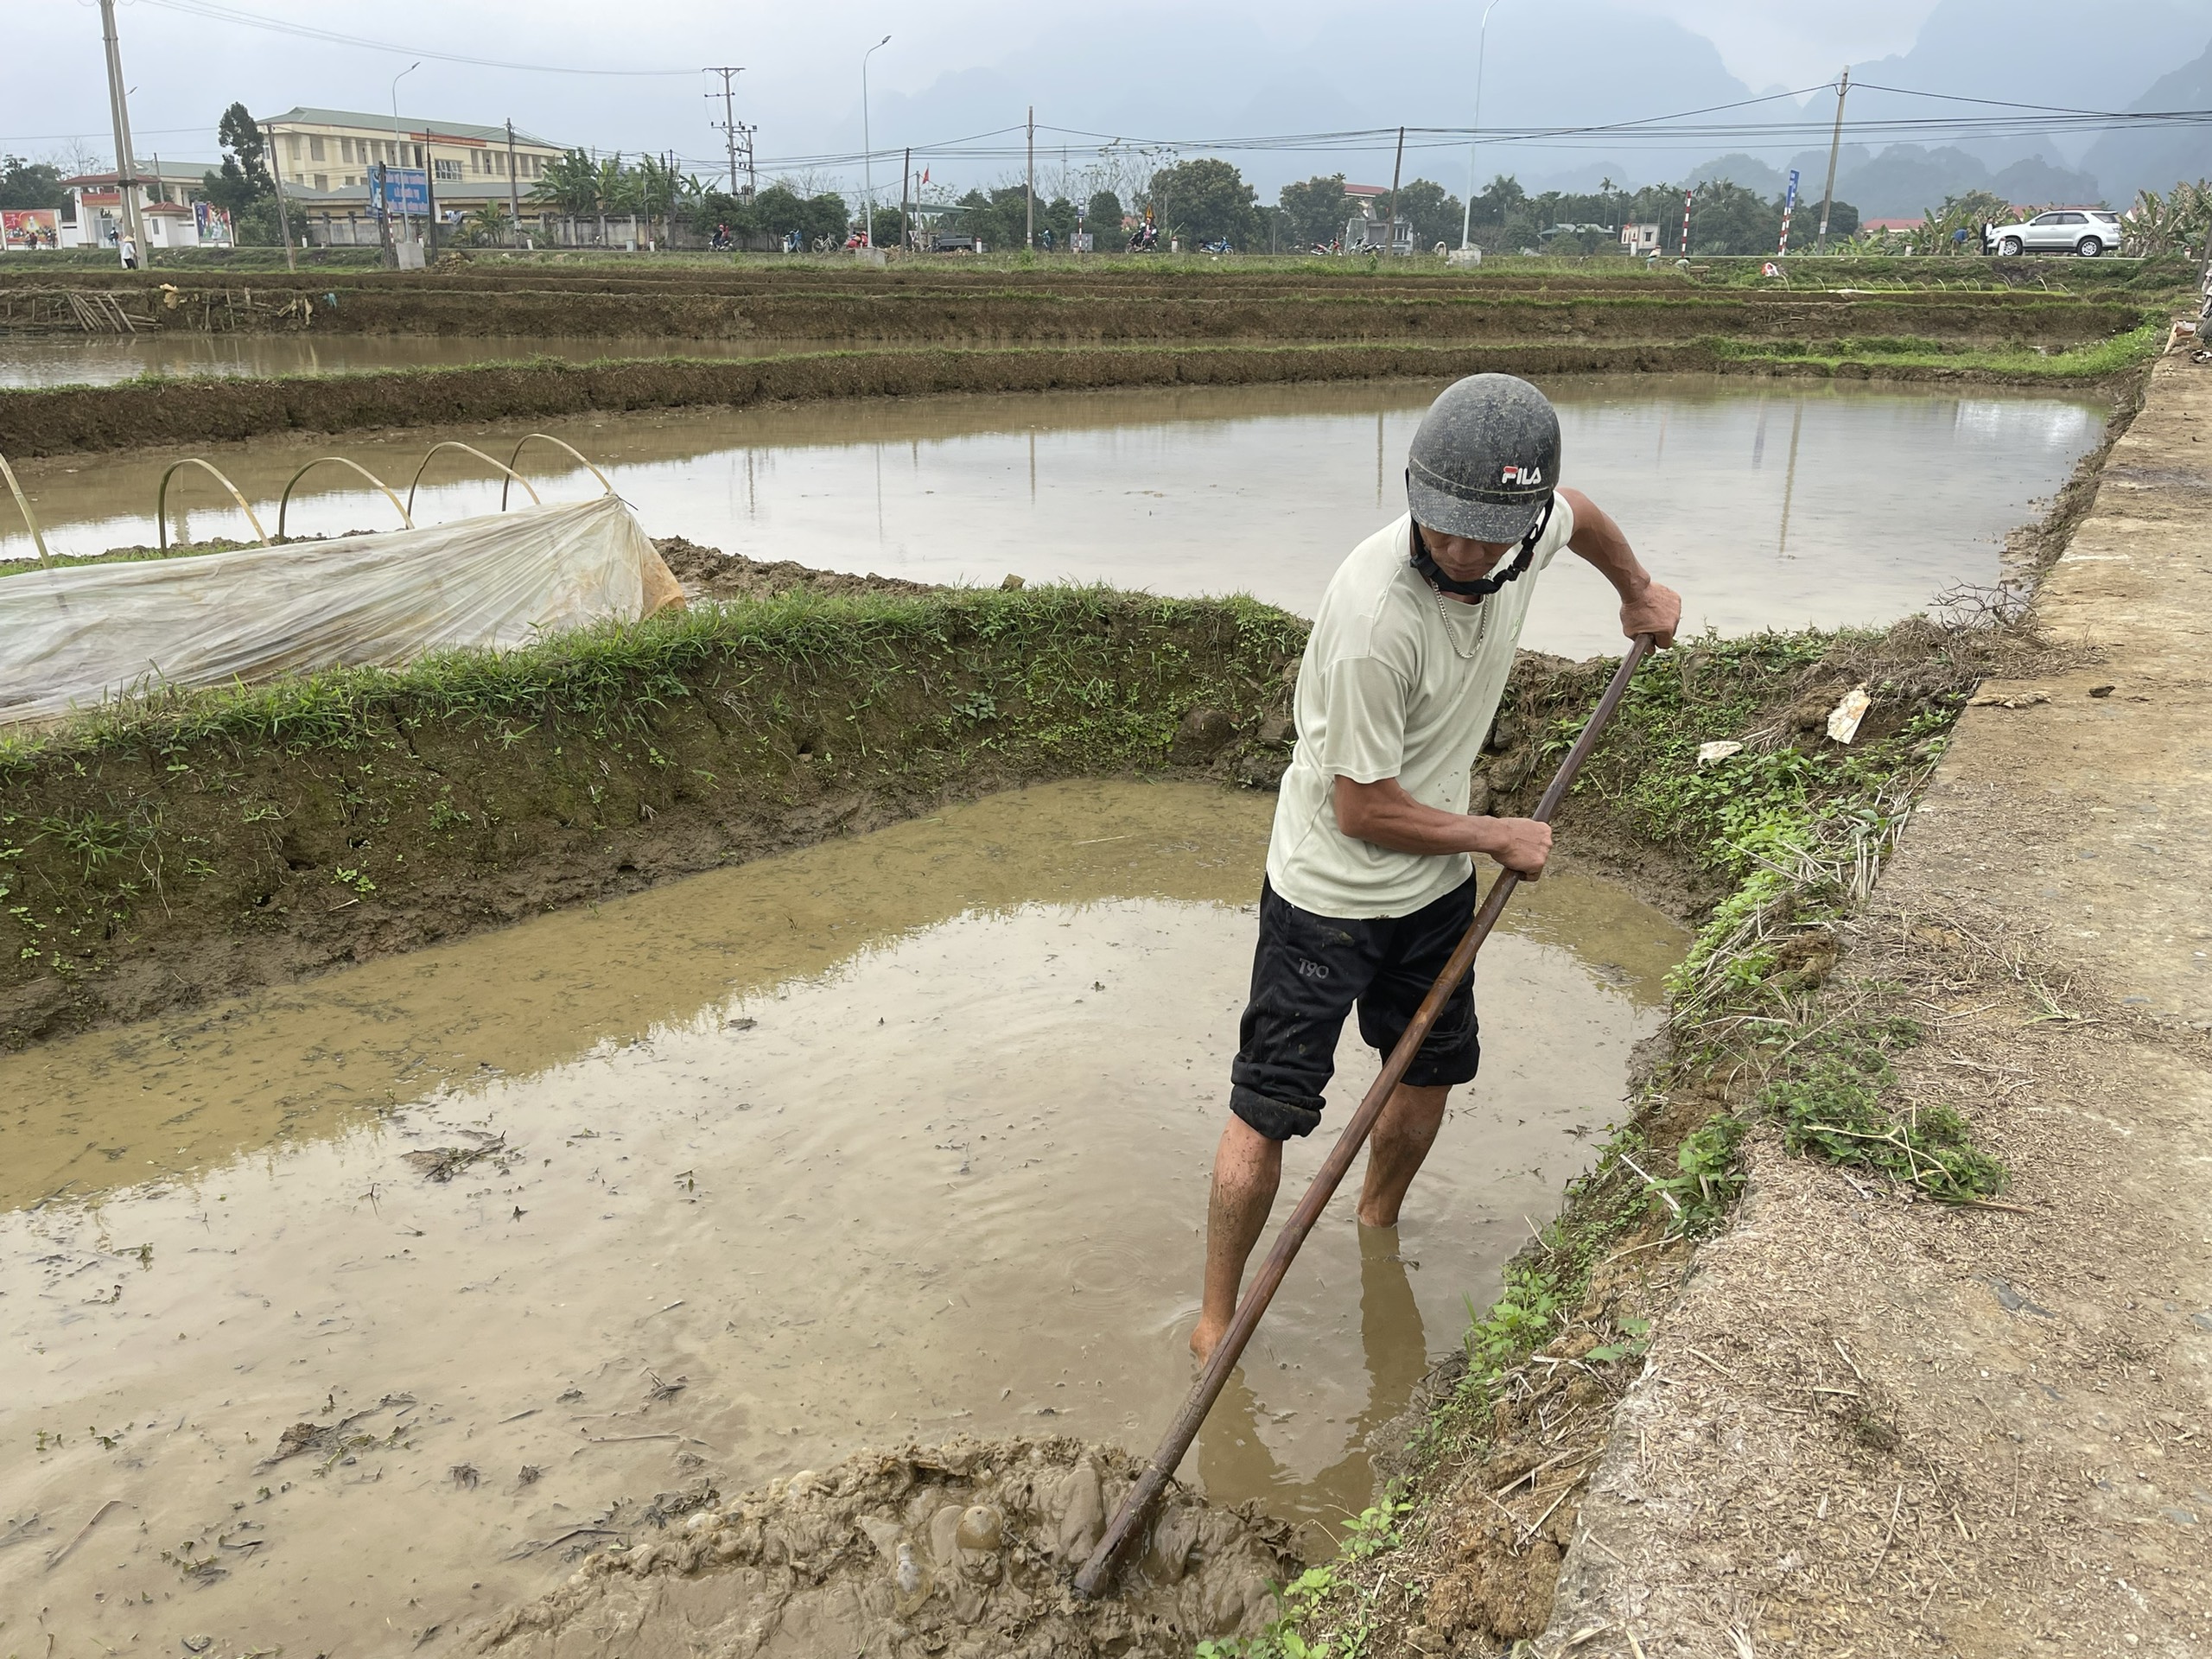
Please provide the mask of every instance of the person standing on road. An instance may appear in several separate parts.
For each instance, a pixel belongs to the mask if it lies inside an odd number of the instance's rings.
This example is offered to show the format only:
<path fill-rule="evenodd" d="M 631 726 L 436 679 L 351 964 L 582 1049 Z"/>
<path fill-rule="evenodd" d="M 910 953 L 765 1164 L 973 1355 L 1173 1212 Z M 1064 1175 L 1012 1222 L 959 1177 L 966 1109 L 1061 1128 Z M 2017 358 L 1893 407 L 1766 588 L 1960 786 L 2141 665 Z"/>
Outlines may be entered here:
<path fill-rule="evenodd" d="M 1265 1224 L 1280 1182 L 1282 1142 L 1318 1127 L 1344 1021 L 1357 1004 L 1363 1040 L 1387 1055 L 1468 926 L 1478 899 L 1471 854 L 1535 880 L 1546 866 L 1552 831 L 1536 820 L 1470 815 L 1470 779 L 1505 685 L 1536 580 L 1562 545 L 1596 567 L 1619 594 L 1622 632 L 1672 645 L 1681 598 L 1649 577 L 1618 524 L 1580 492 L 1557 488 L 1561 442 L 1556 412 L 1536 388 L 1510 376 L 1484 373 L 1451 385 L 1426 414 L 1410 446 L 1408 513 L 1357 547 L 1330 581 L 1316 614 L 1294 691 L 1295 748 L 1274 817 L 1251 984 L 1211 1185 L 1201 1315 L 1189 1344 L 1200 1361 L 1210 1357 L 1235 1309 L 1248 1256 Z M 1475 1077 L 1480 1049 L 1471 971 L 1458 986 L 1375 1127 L 1357 1214 L 1362 1226 L 1389 1229 L 1441 1126 L 1451 1088 Z"/>
<path fill-rule="evenodd" d="M 138 251 L 135 238 L 126 233 L 120 240 L 119 248 L 122 265 L 124 270 L 137 270 L 138 264 Z"/>

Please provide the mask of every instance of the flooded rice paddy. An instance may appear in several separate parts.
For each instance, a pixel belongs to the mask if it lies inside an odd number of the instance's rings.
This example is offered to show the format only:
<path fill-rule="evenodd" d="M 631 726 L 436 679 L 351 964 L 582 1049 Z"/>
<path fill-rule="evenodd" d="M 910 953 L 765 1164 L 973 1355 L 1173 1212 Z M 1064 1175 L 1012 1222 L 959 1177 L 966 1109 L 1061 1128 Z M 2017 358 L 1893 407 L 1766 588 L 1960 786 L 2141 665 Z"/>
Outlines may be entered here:
<path fill-rule="evenodd" d="M 1270 799 L 1197 785 L 1074 783 L 1037 789 L 200 1011 L 0 1058 L 0 1328 L 11 1383 L 0 1397 L 0 1650 L 73 1655 L 216 1640 L 223 1652 L 439 1650 L 463 1622 L 556 1583 L 611 1520 L 702 1478 L 729 1492 L 874 1445 L 1046 1431 L 1147 1447 L 1185 1389 L 1207 1174 L 1246 976 Z M 1316 1233 L 1184 1473 L 1306 1524 L 1357 1512 L 1371 1494 L 1367 1444 L 1463 1326 L 1618 1104 L 1630 1045 L 1657 1024 L 1662 976 L 1685 942 L 1669 919 L 1609 885 L 1565 872 L 1523 892 L 1481 963 L 1484 1069 L 1456 1108 L 1401 1230 L 1363 1236 L 1341 1201 Z M 1376 1064 L 1351 1038 L 1330 1099 L 1338 1123 Z M 1332 1126 L 1291 1149 L 1286 1191 L 1297 1192 L 1324 1152 Z"/>
<path fill-rule="evenodd" d="M 728 551 L 930 582 L 1095 581 L 1181 595 L 1243 591 L 1308 615 L 1344 553 L 1402 509 L 1403 455 L 1434 385 L 1382 383 L 941 397 L 580 417 L 543 426 L 601 464 L 654 535 L 680 534 Z M 1618 518 L 1649 566 L 1685 594 L 1689 626 L 1734 634 L 1762 628 L 1887 623 L 1956 584 L 1994 584 L 2006 533 L 2032 518 L 2102 432 L 2106 408 L 2087 396 L 1653 376 L 1561 378 L 1548 385 L 1565 423 L 1565 478 Z M 152 509 L 167 456 L 30 463 L 24 480 L 54 551 L 85 553 L 156 540 Z M 276 499 L 299 466 L 321 453 L 350 455 L 404 491 L 437 432 L 260 441 L 207 448 L 275 530 Z M 1523 643 L 1579 657 L 1617 646 L 1610 590 L 1572 558 L 1546 580 Z M 310 474 L 292 500 L 293 534 L 386 527 L 397 518 L 391 503 L 340 467 Z M 497 510 L 499 491 L 480 464 L 448 450 L 423 482 L 417 517 L 429 522 Z M 250 533 L 211 479 L 181 475 L 172 489 L 173 533 L 197 538 Z M 554 496 L 598 487 L 550 446 L 532 446 L 518 464 Z M 505 423 L 458 432 L 505 462 L 530 426 Z M 11 516 L 0 517 L 0 556 L 27 558 L 33 550 Z"/>
<path fill-rule="evenodd" d="M 316 375 L 376 370 L 461 366 L 548 357 L 571 362 L 669 356 L 747 359 L 836 348 L 830 343 L 793 340 L 630 339 L 561 337 L 189 334 L 86 337 L 0 336 L 0 390 L 79 385 L 106 385 L 140 378 L 251 377 Z"/>

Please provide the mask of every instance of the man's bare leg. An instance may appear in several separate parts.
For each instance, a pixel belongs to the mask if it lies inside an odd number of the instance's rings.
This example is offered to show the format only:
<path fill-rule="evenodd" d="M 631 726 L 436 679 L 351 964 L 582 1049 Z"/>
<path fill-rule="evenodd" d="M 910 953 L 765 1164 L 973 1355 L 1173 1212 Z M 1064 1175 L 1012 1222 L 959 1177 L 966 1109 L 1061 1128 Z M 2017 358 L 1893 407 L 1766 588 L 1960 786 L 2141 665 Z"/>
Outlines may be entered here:
<path fill-rule="evenodd" d="M 1450 1086 L 1417 1087 L 1402 1084 L 1395 1090 L 1376 1122 L 1370 1141 L 1368 1164 L 1357 1212 L 1358 1222 L 1368 1227 L 1395 1228 L 1405 1195 L 1440 1133 L 1450 1091 Z"/>
<path fill-rule="evenodd" d="M 1281 1178 L 1281 1143 L 1266 1137 L 1232 1114 L 1218 1142 L 1211 1190 L 1202 1313 L 1190 1339 L 1191 1351 L 1202 1363 L 1210 1358 L 1235 1311 L 1246 1261 L 1267 1220 Z"/>

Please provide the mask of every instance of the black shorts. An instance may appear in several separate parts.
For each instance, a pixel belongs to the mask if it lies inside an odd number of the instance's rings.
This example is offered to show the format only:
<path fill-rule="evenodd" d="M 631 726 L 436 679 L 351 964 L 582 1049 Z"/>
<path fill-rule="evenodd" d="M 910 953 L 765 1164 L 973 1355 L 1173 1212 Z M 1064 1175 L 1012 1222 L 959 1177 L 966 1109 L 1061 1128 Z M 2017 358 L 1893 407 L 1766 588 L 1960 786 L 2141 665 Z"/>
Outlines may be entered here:
<path fill-rule="evenodd" d="M 1344 1020 L 1357 1002 L 1361 1039 L 1386 1056 L 1404 1032 L 1467 927 L 1477 902 L 1477 881 L 1471 875 L 1465 884 L 1405 917 L 1346 919 L 1321 917 L 1293 906 L 1263 884 L 1250 998 L 1240 1025 L 1240 1049 L 1232 1067 L 1231 1109 L 1248 1126 L 1278 1141 L 1318 1128 Z M 1471 968 L 1452 994 L 1402 1081 L 1417 1087 L 1468 1083 L 1478 1072 L 1480 1053 Z"/>

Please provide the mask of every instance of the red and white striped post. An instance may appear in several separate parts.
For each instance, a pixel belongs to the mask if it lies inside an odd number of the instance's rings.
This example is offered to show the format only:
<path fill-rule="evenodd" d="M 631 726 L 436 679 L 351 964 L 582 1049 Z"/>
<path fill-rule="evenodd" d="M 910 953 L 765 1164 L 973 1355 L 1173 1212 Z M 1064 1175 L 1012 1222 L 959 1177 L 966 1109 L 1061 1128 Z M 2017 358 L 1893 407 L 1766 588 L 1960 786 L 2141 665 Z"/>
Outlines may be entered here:
<path fill-rule="evenodd" d="M 1690 229 L 1691 207 L 1695 186 L 1686 188 L 1684 212 L 1681 246 L 1681 256 L 1686 257 L 1688 253 Z"/>

